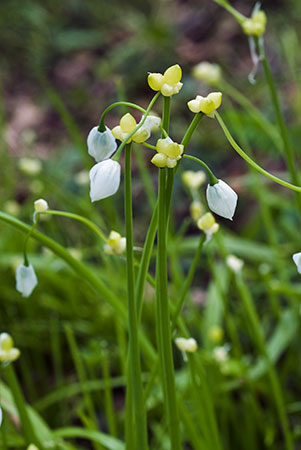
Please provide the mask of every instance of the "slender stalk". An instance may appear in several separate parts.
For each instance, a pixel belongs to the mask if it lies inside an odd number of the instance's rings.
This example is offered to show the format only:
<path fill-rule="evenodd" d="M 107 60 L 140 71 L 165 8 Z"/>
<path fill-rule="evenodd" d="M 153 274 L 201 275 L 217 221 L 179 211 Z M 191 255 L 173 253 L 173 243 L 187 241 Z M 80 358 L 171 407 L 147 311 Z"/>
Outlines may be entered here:
<path fill-rule="evenodd" d="M 106 417 L 108 425 L 109 434 L 114 437 L 117 437 L 117 428 L 116 419 L 114 411 L 113 398 L 111 386 L 111 382 L 109 365 L 109 361 L 108 357 L 107 350 L 104 349 L 101 355 L 101 361 L 103 376 L 105 384 L 104 390 L 105 398 L 105 405 Z"/>
<path fill-rule="evenodd" d="M 135 301 L 135 288 L 134 265 L 133 242 L 132 196 L 131 177 L 131 145 L 127 143 L 125 151 L 125 192 L 124 196 L 126 232 L 126 258 L 127 262 L 126 266 L 127 280 L 127 296 L 129 324 L 129 353 L 131 370 L 130 371 L 130 378 L 132 382 L 132 390 L 135 425 L 137 436 L 137 448 L 140 450 L 148 450 L 146 416 L 144 401 L 141 374 L 141 367 L 138 334 L 138 326 L 137 313 Z"/>
<path fill-rule="evenodd" d="M 159 178 L 158 199 L 159 203 L 158 216 L 158 248 L 156 278 L 156 296 L 158 325 L 158 331 L 157 335 L 159 340 L 158 345 L 161 367 L 162 383 L 164 386 L 165 404 L 169 427 L 169 432 L 172 450 L 181 450 L 181 442 L 178 412 L 176 397 L 174 371 L 171 338 L 170 321 L 168 303 L 167 268 L 166 231 L 166 169 L 159 169 Z"/>
<path fill-rule="evenodd" d="M 273 175 L 264 169 L 255 162 L 251 157 L 246 154 L 243 150 L 235 141 L 218 112 L 215 112 L 215 115 L 228 141 L 236 152 L 249 164 L 255 169 L 262 174 L 279 184 L 290 189 L 295 191 L 299 193 L 301 192 L 301 187 L 287 182 Z"/>
<path fill-rule="evenodd" d="M 191 155 L 183 155 L 183 157 L 194 161 L 200 164 L 206 171 L 209 178 L 210 185 L 213 185 L 217 183 L 218 181 L 218 180 L 213 173 L 209 168 L 206 163 L 198 158 Z"/>
<path fill-rule="evenodd" d="M 26 404 L 16 375 L 12 364 L 9 364 L 5 369 L 6 379 L 11 391 L 19 416 L 23 432 L 27 445 L 31 444 L 35 444 L 38 448 L 42 449 L 44 448 L 42 444 L 37 437 L 33 426 L 29 417 Z"/>
<path fill-rule="evenodd" d="M 298 172 L 295 165 L 294 157 L 294 153 L 290 143 L 288 134 L 283 115 L 280 105 L 276 87 L 275 83 L 268 60 L 266 56 L 263 39 L 255 38 L 256 45 L 258 46 L 261 59 L 266 79 L 270 92 L 271 99 L 273 104 L 276 115 L 277 122 L 282 139 L 285 153 L 286 157 L 287 166 L 289 170 L 291 178 L 292 183 L 298 185 L 299 183 L 299 179 Z M 301 209 L 301 197 L 299 194 L 297 197 L 299 212 Z"/>

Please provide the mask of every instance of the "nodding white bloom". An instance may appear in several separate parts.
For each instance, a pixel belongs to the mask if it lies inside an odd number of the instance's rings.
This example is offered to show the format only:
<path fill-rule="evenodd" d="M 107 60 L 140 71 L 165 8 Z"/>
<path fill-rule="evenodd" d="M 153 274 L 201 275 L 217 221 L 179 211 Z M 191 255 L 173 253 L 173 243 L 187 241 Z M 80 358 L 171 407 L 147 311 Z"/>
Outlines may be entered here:
<path fill-rule="evenodd" d="M 185 352 L 194 353 L 198 348 L 198 346 L 196 340 L 193 338 L 188 338 L 188 339 L 181 337 L 179 337 L 175 339 L 175 343 L 178 348 L 183 352 Z"/>
<path fill-rule="evenodd" d="M 90 181 L 90 193 L 91 201 L 94 202 L 108 197 L 116 193 L 119 187 L 120 183 L 120 175 L 121 169 L 119 163 L 110 159 L 95 164 L 92 168 L 89 173 Z"/>
<path fill-rule="evenodd" d="M 148 83 L 151 89 L 155 91 L 161 91 L 162 95 L 168 97 L 178 93 L 181 89 L 183 85 L 180 81 L 182 77 L 182 68 L 177 64 L 172 66 L 165 70 L 164 74 L 158 73 L 149 73 L 148 78 Z"/>
<path fill-rule="evenodd" d="M 198 80 L 199 80 L 210 85 L 214 85 L 219 83 L 221 81 L 222 73 L 221 69 L 219 65 L 210 63 L 206 61 L 200 63 L 195 66 L 194 67 L 192 71 L 193 76 Z"/>
<path fill-rule="evenodd" d="M 34 289 L 38 283 L 37 277 L 35 273 L 34 269 L 32 265 L 26 266 L 23 263 L 16 268 L 16 290 L 21 293 L 23 297 L 29 297 Z"/>
<path fill-rule="evenodd" d="M 49 207 L 47 201 L 41 198 L 41 199 L 36 200 L 34 203 L 34 208 L 35 212 L 43 212 L 47 211 Z"/>
<path fill-rule="evenodd" d="M 200 201 L 196 200 L 192 202 L 190 206 L 190 213 L 193 220 L 196 221 L 200 218 L 204 211 L 204 207 L 202 203 Z"/>
<path fill-rule="evenodd" d="M 234 272 L 237 273 L 241 271 L 243 267 L 244 263 L 244 261 L 240 259 L 233 255 L 229 255 L 228 257 L 227 255 L 226 262 L 227 266 Z"/>
<path fill-rule="evenodd" d="M 117 148 L 117 144 L 112 132 L 107 126 L 104 132 L 98 131 L 98 126 L 95 126 L 89 133 L 87 140 L 88 149 L 88 153 L 94 158 L 96 162 L 99 162 L 110 158 Z"/>
<path fill-rule="evenodd" d="M 227 184 L 223 180 L 218 180 L 217 184 L 211 185 L 208 184 L 206 192 L 206 196 L 209 208 L 214 212 L 222 217 L 232 220 L 234 215 L 237 203 L 238 197 L 234 190 Z"/>
<path fill-rule="evenodd" d="M 20 355 L 20 350 L 14 347 L 14 342 L 12 338 L 9 334 L 5 332 L 0 334 L 0 362 L 5 363 L 11 362 L 16 360 Z"/>
<path fill-rule="evenodd" d="M 40 160 L 32 158 L 22 157 L 18 162 L 18 166 L 19 168 L 24 174 L 29 175 L 36 175 L 41 172 L 42 168 L 42 164 Z"/>
<path fill-rule="evenodd" d="M 126 238 L 121 236 L 118 232 L 112 230 L 110 233 L 107 243 L 104 247 L 104 252 L 109 255 L 116 254 L 123 254 L 126 249 Z"/>
<path fill-rule="evenodd" d="M 246 19 L 242 24 L 242 28 L 245 34 L 250 35 L 256 36 L 260 37 L 265 32 L 267 20 L 266 13 L 265 15 L 264 11 L 259 10 L 254 13 L 251 18 Z"/>
<path fill-rule="evenodd" d="M 157 154 L 152 158 L 151 162 L 155 165 L 160 168 L 164 167 L 173 168 L 177 165 L 177 161 L 180 160 L 182 155 L 184 151 L 184 146 L 172 141 L 168 136 L 167 138 L 158 140 L 156 146 Z"/>
<path fill-rule="evenodd" d="M 205 172 L 201 170 L 199 171 L 194 171 L 188 170 L 183 172 L 182 176 L 182 180 L 185 185 L 189 188 L 195 190 L 199 188 L 206 180 L 206 176 Z"/>
<path fill-rule="evenodd" d="M 221 363 L 226 362 L 229 358 L 229 357 L 228 353 L 230 349 L 228 345 L 223 345 L 225 346 L 218 346 L 213 349 L 213 356 L 215 360 L 219 363 Z"/>
<path fill-rule="evenodd" d="M 300 273 L 301 275 L 301 252 L 293 254 L 292 258 L 297 267 L 298 273 Z"/>
<path fill-rule="evenodd" d="M 209 94 L 208 93 L 207 97 L 203 97 L 199 95 L 195 96 L 197 97 L 187 103 L 189 110 L 194 113 L 198 113 L 201 112 L 205 114 L 209 117 L 214 118 L 214 114 L 215 110 L 219 108 L 221 104 L 222 100 L 222 93 L 220 92 L 213 92 Z"/>
<path fill-rule="evenodd" d="M 208 332 L 208 335 L 211 341 L 215 343 L 219 343 L 222 341 L 224 334 L 224 332 L 222 328 L 218 325 L 215 325 L 211 326 Z"/>
<path fill-rule="evenodd" d="M 133 141 L 137 143 L 142 143 L 146 141 L 151 136 L 151 132 L 158 128 L 162 120 L 158 116 L 152 115 L 148 115 L 145 120 L 143 124 L 136 132 L 132 137 L 127 140 L 127 144 Z M 119 141 L 124 141 L 130 132 L 131 133 L 135 128 L 138 124 L 133 116 L 129 112 L 121 118 L 119 125 L 113 128 L 112 133 L 115 138 L 121 140 Z M 139 123 L 141 123 L 144 118 L 143 115 Z"/>
<path fill-rule="evenodd" d="M 219 229 L 219 225 L 215 220 L 214 216 L 209 212 L 205 213 L 202 217 L 198 219 L 197 224 L 198 228 L 203 231 L 206 235 L 206 239 L 205 243 L 206 243 L 211 239 L 212 235 L 216 233 Z"/>

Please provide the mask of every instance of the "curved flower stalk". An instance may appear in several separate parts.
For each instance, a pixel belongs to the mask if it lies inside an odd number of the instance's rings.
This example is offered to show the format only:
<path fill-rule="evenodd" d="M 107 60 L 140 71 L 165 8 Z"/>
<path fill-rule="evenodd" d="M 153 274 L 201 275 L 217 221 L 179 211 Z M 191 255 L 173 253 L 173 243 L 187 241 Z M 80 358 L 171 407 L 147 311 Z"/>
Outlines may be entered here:
<path fill-rule="evenodd" d="M 20 350 L 18 348 L 14 347 L 14 342 L 12 337 L 7 333 L 4 332 L 0 334 L 0 363 L 9 363 L 14 361 L 19 358 L 20 354 Z M 0 419 L 0 423 L 1 425 L 1 421 Z"/>
<path fill-rule="evenodd" d="M 16 290 L 21 293 L 23 297 L 29 297 L 38 283 L 38 280 L 33 267 L 31 264 L 27 265 L 22 264 L 17 267 L 16 272 Z"/>
<path fill-rule="evenodd" d="M 166 97 L 170 97 L 175 94 L 178 94 L 181 89 L 183 85 L 180 81 L 182 77 L 182 68 L 177 64 L 172 66 L 165 70 L 164 74 L 158 73 L 149 73 L 148 78 L 148 83 L 151 88 L 155 91 L 160 91 L 162 95 Z"/>
<path fill-rule="evenodd" d="M 151 132 L 155 130 L 160 126 L 161 120 L 158 116 L 153 115 L 149 115 L 144 119 L 143 115 L 138 125 L 133 116 L 129 112 L 121 118 L 119 126 L 114 127 L 112 131 L 112 135 L 117 139 L 124 141 L 133 130 L 139 125 L 143 122 L 142 126 L 133 134 L 133 136 L 127 139 L 126 143 L 133 141 L 137 143 L 142 143 L 146 141 L 151 136 Z"/>
<path fill-rule="evenodd" d="M 177 164 L 181 157 L 184 151 L 184 146 L 173 141 L 169 137 L 158 140 L 156 146 L 157 154 L 152 158 L 151 162 L 155 165 L 160 168 L 168 167 L 169 168 L 174 168 Z"/>
<path fill-rule="evenodd" d="M 201 112 L 205 114 L 210 118 L 214 118 L 214 114 L 215 110 L 219 108 L 221 104 L 222 100 L 222 93 L 220 92 L 211 92 L 211 93 L 206 96 L 208 97 L 203 97 L 199 95 L 197 95 L 195 99 L 189 101 L 187 104 L 191 112 L 195 113 L 199 113 Z"/>
<path fill-rule="evenodd" d="M 238 197 L 234 190 L 227 184 L 222 180 L 218 180 L 218 182 L 212 185 L 208 184 L 206 192 L 206 196 L 209 208 L 214 212 L 222 217 L 232 220 L 234 215 L 237 204 Z"/>

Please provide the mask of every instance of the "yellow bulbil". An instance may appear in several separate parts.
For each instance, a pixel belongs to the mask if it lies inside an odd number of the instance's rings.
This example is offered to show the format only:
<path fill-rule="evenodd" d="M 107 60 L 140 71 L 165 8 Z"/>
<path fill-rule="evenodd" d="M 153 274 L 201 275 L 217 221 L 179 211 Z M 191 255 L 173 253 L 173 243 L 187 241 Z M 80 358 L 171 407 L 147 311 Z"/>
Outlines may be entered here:
<path fill-rule="evenodd" d="M 205 214 L 199 219 L 197 224 L 199 229 L 203 231 L 210 229 L 216 222 L 214 216 L 209 212 L 208 212 Z"/>
<path fill-rule="evenodd" d="M 252 35 L 260 37 L 265 32 L 267 20 L 266 14 L 262 11 L 257 11 L 257 12 L 253 14 L 251 18 L 247 19 L 242 23 L 242 27 L 245 34 L 250 35 Z"/>
<path fill-rule="evenodd" d="M 20 350 L 14 347 L 14 342 L 11 336 L 7 333 L 1 333 L 0 336 L 0 362 L 8 363 L 16 360 L 20 355 Z"/>
<path fill-rule="evenodd" d="M 148 76 L 148 83 L 151 88 L 156 91 L 161 91 L 162 95 L 169 97 L 173 95 L 178 93 L 182 87 L 182 83 L 180 82 L 182 75 L 182 68 L 177 64 L 172 66 L 165 70 L 164 74 L 158 73 L 150 73 Z"/>
<path fill-rule="evenodd" d="M 127 113 L 121 118 L 120 123 L 120 127 L 121 127 L 123 132 L 131 133 L 130 132 L 136 127 L 137 123 L 134 117 L 129 113 Z"/>
<path fill-rule="evenodd" d="M 192 100 L 187 103 L 188 107 L 193 113 L 197 113 L 201 112 L 209 116 L 210 117 L 214 117 L 214 111 L 220 107 L 222 100 L 222 93 L 220 92 L 213 92 L 207 95 L 207 97 L 202 97 L 204 96 L 197 95 L 195 99 Z"/>
<path fill-rule="evenodd" d="M 213 64 L 205 61 L 198 64 L 193 68 L 192 73 L 193 75 L 196 79 L 201 81 L 210 85 L 214 85 L 219 83 L 221 81 L 222 73 L 220 66 L 216 64 Z"/>
<path fill-rule="evenodd" d="M 184 146 L 180 144 L 173 142 L 169 137 L 164 139 L 158 139 L 156 147 L 158 153 L 152 158 L 151 162 L 158 167 L 161 168 L 165 167 L 172 168 L 176 166 L 179 159 L 181 159 L 181 154 L 182 156 L 184 150 Z"/>
<path fill-rule="evenodd" d="M 224 332 L 222 328 L 218 325 L 214 325 L 212 326 L 211 326 L 208 332 L 208 335 L 210 339 L 212 342 L 217 344 L 221 342 L 223 338 L 224 334 Z"/>

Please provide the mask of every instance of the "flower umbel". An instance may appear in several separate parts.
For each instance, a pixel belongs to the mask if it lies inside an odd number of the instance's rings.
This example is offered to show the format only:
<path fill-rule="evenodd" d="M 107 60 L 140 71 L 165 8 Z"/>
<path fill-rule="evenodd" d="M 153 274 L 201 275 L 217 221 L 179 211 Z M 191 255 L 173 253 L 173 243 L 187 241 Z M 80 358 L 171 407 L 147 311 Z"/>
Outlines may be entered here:
<path fill-rule="evenodd" d="M 222 93 L 220 92 L 211 92 L 211 93 L 206 96 L 208 97 L 203 97 L 199 95 L 197 95 L 195 99 L 189 101 L 187 104 L 190 111 L 194 113 L 198 113 L 201 112 L 205 114 L 209 117 L 214 118 L 214 111 L 220 107 L 222 100 Z"/>
<path fill-rule="evenodd" d="M 175 94 L 179 93 L 183 85 L 180 81 L 182 76 L 182 68 L 177 64 L 172 66 L 165 70 L 164 74 L 158 73 L 149 73 L 148 78 L 148 83 L 151 88 L 155 91 L 160 91 L 165 97 L 169 97 Z"/>
<path fill-rule="evenodd" d="M 145 120 L 143 124 L 136 132 L 132 137 L 127 140 L 127 144 L 133 141 L 137 143 L 142 143 L 146 141 L 151 136 L 151 132 L 160 126 L 161 119 L 154 115 L 148 115 Z M 127 138 L 128 134 L 132 132 L 136 127 L 138 125 L 134 117 L 130 113 L 126 113 L 121 119 L 119 125 L 113 128 L 112 133 L 115 138 L 123 141 Z M 143 115 L 139 124 L 144 119 Z"/>
<path fill-rule="evenodd" d="M 222 217 L 232 220 L 234 215 L 237 203 L 238 197 L 234 190 L 227 184 L 223 180 L 219 180 L 216 184 L 212 185 L 208 184 L 206 192 L 206 196 L 209 208 L 214 212 Z"/>
<path fill-rule="evenodd" d="M 264 11 L 259 10 L 253 13 L 251 18 L 246 19 L 242 24 L 242 28 L 245 34 L 260 37 L 265 32 L 267 20 L 266 13 L 265 15 Z"/>
<path fill-rule="evenodd" d="M 23 297 L 29 297 L 34 289 L 38 283 L 38 280 L 33 267 L 31 264 L 27 265 L 22 264 L 17 267 L 16 272 L 16 290 L 21 293 Z"/>
<path fill-rule="evenodd" d="M 107 243 L 104 247 L 104 252 L 109 255 L 116 254 L 121 254 L 125 252 L 126 248 L 126 238 L 121 236 L 117 231 L 112 230 L 110 233 Z"/>
<path fill-rule="evenodd" d="M 160 168 L 166 167 L 173 168 L 177 165 L 177 161 L 180 160 L 184 150 L 184 146 L 172 141 L 168 136 L 167 138 L 158 140 L 156 145 L 157 153 L 152 159 L 151 162 L 155 165 Z"/>
<path fill-rule="evenodd" d="M 17 360 L 20 355 L 20 350 L 14 347 L 14 342 L 12 338 L 9 334 L 4 332 L 0 334 L 0 362 L 3 363 L 7 363 Z"/>
<path fill-rule="evenodd" d="M 215 85 L 219 83 L 221 79 L 222 73 L 220 66 L 216 64 L 213 64 L 205 61 L 200 63 L 195 66 L 194 67 L 192 71 L 193 76 L 198 80 L 208 84 L 209 85 Z"/>

